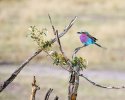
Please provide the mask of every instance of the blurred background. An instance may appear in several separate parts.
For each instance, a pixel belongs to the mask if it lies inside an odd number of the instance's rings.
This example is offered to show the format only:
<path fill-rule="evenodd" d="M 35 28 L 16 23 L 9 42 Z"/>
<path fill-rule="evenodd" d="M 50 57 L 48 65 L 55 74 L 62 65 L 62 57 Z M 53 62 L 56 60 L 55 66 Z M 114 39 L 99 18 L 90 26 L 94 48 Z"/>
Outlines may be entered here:
<path fill-rule="evenodd" d="M 98 43 L 102 45 L 108 49 L 104 50 L 94 45 L 92 45 L 82 49 L 78 54 L 80 56 L 88 60 L 88 67 L 84 74 L 88 75 L 92 79 L 102 84 L 112 84 L 116 85 L 125 83 L 125 73 L 124 75 L 125 67 L 125 27 L 125 0 L 60 0 L 0 0 L 0 81 L 3 82 L 17 67 L 19 65 L 28 58 L 31 54 L 37 50 L 37 45 L 28 37 L 29 32 L 28 28 L 33 25 L 41 29 L 43 28 L 47 28 L 48 32 L 47 36 L 50 38 L 54 38 L 52 31 L 50 23 L 48 17 L 48 13 L 51 15 L 54 25 L 61 33 L 68 24 L 74 16 L 78 16 L 78 18 L 73 26 L 70 30 L 65 36 L 61 38 L 62 45 L 68 57 L 71 58 L 72 53 L 75 48 L 82 45 L 79 39 L 79 35 L 75 33 L 78 31 L 87 31 L 94 36 L 98 38 Z M 30 84 L 32 80 L 32 76 L 34 75 L 38 76 L 39 83 L 43 89 L 42 91 L 43 96 L 49 87 L 55 89 L 55 94 L 61 96 L 60 100 L 66 100 L 67 93 L 67 89 L 68 75 L 60 69 L 57 72 L 57 67 L 51 68 L 49 67 L 53 65 L 50 59 L 43 53 L 42 53 L 34 59 L 30 64 L 20 75 L 0 96 L 0 100 L 15 100 L 18 98 L 19 100 L 25 100 L 29 99 L 31 88 Z M 89 84 L 83 79 L 80 84 L 80 88 L 78 96 L 78 100 L 82 100 L 84 98 L 87 100 L 101 100 L 99 99 L 108 100 L 122 100 L 125 96 L 122 90 L 117 91 L 113 90 L 109 90 L 101 89 L 94 87 Z M 44 74 L 45 72 L 53 74 L 51 76 L 48 74 Z M 60 71 L 65 75 L 63 76 L 58 72 Z M 53 47 L 58 48 L 57 43 Z M 38 100 L 43 97 L 38 97 Z M 57 85 L 58 81 L 61 83 Z M 41 92 L 38 93 L 41 96 Z M 48 64 L 48 60 L 50 61 Z M 65 87 L 65 89 L 61 87 Z M 18 97 L 23 97 L 19 98 Z"/>

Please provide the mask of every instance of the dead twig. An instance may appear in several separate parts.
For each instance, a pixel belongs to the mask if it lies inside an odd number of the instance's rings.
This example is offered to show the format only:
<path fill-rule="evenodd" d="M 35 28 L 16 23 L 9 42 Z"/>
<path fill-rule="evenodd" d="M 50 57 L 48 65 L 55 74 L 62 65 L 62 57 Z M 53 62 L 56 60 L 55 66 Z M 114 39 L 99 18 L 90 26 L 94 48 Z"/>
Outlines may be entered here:
<path fill-rule="evenodd" d="M 49 97 L 53 90 L 53 89 L 50 88 L 47 92 L 45 96 L 45 99 L 43 100 L 49 100 Z"/>
<path fill-rule="evenodd" d="M 57 95 L 54 99 L 54 100 L 58 100 L 59 98 Z"/>
<path fill-rule="evenodd" d="M 72 55 L 72 60 L 76 55 L 77 53 L 81 48 L 86 47 L 84 45 L 80 47 L 77 47 L 74 51 Z"/>
<path fill-rule="evenodd" d="M 95 82 L 94 82 L 82 74 L 78 75 L 82 77 L 85 79 L 93 85 L 101 88 L 112 89 L 125 89 L 125 86 L 117 86 L 119 87 L 113 86 L 106 86 L 98 84 Z"/>
<path fill-rule="evenodd" d="M 30 98 L 30 100 L 35 100 L 35 98 L 37 90 L 40 90 L 40 88 L 36 83 L 36 79 L 34 75 L 32 85 L 32 92 Z M 43 100 L 49 100 L 50 94 L 52 93 L 53 89 L 50 88 L 47 92 L 45 96 L 45 99 Z M 57 95 L 54 99 L 54 100 L 58 100 L 58 96 Z"/>
<path fill-rule="evenodd" d="M 56 31 L 56 36 L 59 47 L 60 50 L 63 55 L 64 55 L 64 51 L 63 51 L 61 43 L 59 38 L 58 31 L 57 29 Z"/>
<path fill-rule="evenodd" d="M 32 92 L 30 98 L 30 100 L 35 100 L 36 91 L 41 89 L 40 88 L 37 84 L 36 86 L 36 79 L 34 75 L 33 79 L 32 88 Z"/>
<path fill-rule="evenodd" d="M 52 20 L 49 14 L 48 15 L 50 22 L 51 25 L 53 30 L 54 35 L 56 35 L 56 31 L 54 26 L 52 22 Z"/>
<path fill-rule="evenodd" d="M 75 73 L 81 77 L 85 79 L 90 83 L 95 86 L 102 88 L 111 89 L 125 89 L 125 86 L 106 86 L 98 84 L 95 82 L 86 77 L 85 75 L 81 74 L 74 70 Z M 73 69 L 72 68 L 72 70 L 73 70 Z M 69 72 L 70 72 L 70 71 L 69 70 Z"/>
<path fill-rule="evenodd" d="M 74 23 L 77 18 L 78 17 L 74 17 L 69 24 L 63 31 L 63 32 L 59 34 L 59 38 L 63 36 L 64 34 L 68 32 L 68 30 L 72 27 Z M 56 39 L 55 37 L 52 41 L 52 43 L 56 41 Z"/>
<path fill-rule="evenodd" d="M 0 88 L 0 92 L 1 92 L 14 80 L 24 67 L 35 57 L 40 53 L 42 52 L 41 48 L 40 50 L 38 50 L 30 57 L 22 64 L 21 65 L 20 67 L 16 69 L 8 79 L 2 84 L 1 84 Z M 65 28 L 63 32 L 59 34 L 59 39 L 61 37 L 68 32 L 69 29 L 71 28 L 75 21 L 77 17 L 73 18 L 75 19 L 72 19 L 68 26 Z M 55 38 L 51 40 L 51 43 L 54 43 L 56 40 L 56 38 Z"/>
<path fill-rule="evenodd" d="M 53 31 L 54 34 L 56 39 L 59 46 L 59 48 L 62 54 L 64 55 L 64 52 L 63 52 L 62 48 L 59 37 L 58 32 L 58 30 L 56 30 L 52 22 L 50 15 L 48 14 L 50 21 Z"/>

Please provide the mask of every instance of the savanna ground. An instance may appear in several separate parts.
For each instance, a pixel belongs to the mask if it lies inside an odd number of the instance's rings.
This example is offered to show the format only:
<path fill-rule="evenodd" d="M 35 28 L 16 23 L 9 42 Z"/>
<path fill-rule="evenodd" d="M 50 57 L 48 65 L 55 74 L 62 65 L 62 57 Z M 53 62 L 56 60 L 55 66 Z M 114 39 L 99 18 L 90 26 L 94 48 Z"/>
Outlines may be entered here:
<path fill-rule="evenodd" d="M 13 71 L 16 67 L 8 66 L 5 64 L 17 64 L 17 66 L 21 63 L 34 52 L 37 48 L 36 44 L 29 38 L 29 32 L 28 28 L 33 24 L 39 28 L 47 28 L 48 32 L 48 37 L 49 39 L 54 37 L 52 31 L 47 14 L 49 13 L 51 15 L 54 25 L 59 29 L 60 33 L 64 28 L 74 16 L 79 16 L 76 22 L 72 28 L 61 40 L 62 44 L 69 58 L 75 48 L 82 45 L 79 40 L 79 36 L 75 33 L 78 31 L 87 31 L 99 39 L 98 43 L 108 48 L 106 51 L 95 46 L 89 46 L 81 50 L 79 53 L 80 57 L 81 55 L 89 61 L 88 70 L 98 70 L 95 79 L 89 71 L 92 79 L 102 84 L 112 84 L 116 85 L 125 83 L 125 80 L 120 73 L 124 73 L 125 67 L 124 68 L 125 62 L 125 27 L 124 29 L 125 23 L 125 0 L 61 0 L 63 1 L 57 0 L 0 0 L 0 65 L 1 69 L 0 74 L 0 81 L 5 80 Z M 42 53 L 31 62 L 33 63 L 40 63 L 41 67 L 33 66 L 26 70 L 27 74 L 22 73 L 0 96 L 0 100 L 17 100 L 15 99 L 25 100 L 29 99 L 31 89 L 30 85 L 32 80 L 32 76 L 34 75 L 38 76 L 37 79 L 41 87 L 39 94 L 42 98 L 48 88 L 54 88 L 54 93 L 60 97 L 64 96 L 66 100 L 68 75 L 66 73 L 65 77 L 59 74 L 54 76 L 53 75 L 55 72 L 50 73 L 52 68 L 49 73 L 52 75 L 39 75 L 33 69 L 31 74 L 28 74 L 30 69 L 34 68 L 38 69 L 42 67 L 42 65 L 48 63 L 47 60 L 51 60 L 43 53 Z M 124 96 L 124 90 L 109 90 L 101 89 L 92 86 L 88 83 L 82 79 L 81 80 L 78 97 L 78 100 L 82 100 L 83 97 L 87 100 L 123 100 Z M 101 73 L 105 73 L 104 75 L 108 74 L 101 70 L 109 71 L 114 76 L 113 78 L 107 77 L 105 78 L 100 76 Z M 120 75 L 118 79 L 114 78 L 119 75 L 114 74 L 114 71 L 120 71 L 118 72 Z M 57 47 L 55 44 L 54 46 L 56 49 Z M 59 98 L 63 100 L 65 99 Z M 110 76 L 110 74 L 107 75 Z"/>

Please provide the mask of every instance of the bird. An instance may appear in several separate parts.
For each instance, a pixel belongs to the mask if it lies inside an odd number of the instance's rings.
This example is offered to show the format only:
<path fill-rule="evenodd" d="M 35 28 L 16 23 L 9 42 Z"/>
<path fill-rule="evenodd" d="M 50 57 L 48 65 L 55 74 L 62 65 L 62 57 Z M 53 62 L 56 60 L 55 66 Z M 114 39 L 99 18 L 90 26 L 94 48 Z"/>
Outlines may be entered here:
<path fill-rule="evenodd" d="M 105 49 L 107 48 L 101 46 L 100 44 L 96 43 L 98 39 L 91 35 L 87 32 L 86 31 L 84 32 L 77 32 L 77 34 L 81 34 L 80 37 L 80 41 L 84 44 L 84 48 L 85 47 L 89 45 L 94 44 L 99 47 Z"/>

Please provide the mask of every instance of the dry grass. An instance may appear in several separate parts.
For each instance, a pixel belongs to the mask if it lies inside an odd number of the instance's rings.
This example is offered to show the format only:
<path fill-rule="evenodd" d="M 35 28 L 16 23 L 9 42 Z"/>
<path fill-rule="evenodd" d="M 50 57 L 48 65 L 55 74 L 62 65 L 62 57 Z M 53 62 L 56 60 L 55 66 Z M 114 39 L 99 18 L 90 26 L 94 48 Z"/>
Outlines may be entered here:
<path fill-rule="evenodd" d="M 52 35 L 51 34 L 52 32 L 47 15 L 49 13 L 51 14 L 54 21 L 54 24 L 59 28 L 60 32 L 72 17 L 77 15 L 79 17 L 76 23 L 70 31 L 70 33 L 65 36 L 61 39 L 63 43 L 63 46 L 67 52 L 68 56 L 70 56 L 74 48 L 78 45 L 82 45 L 79 40 L 78 35 L 75 33 L 78 31 L 84 30 L 88 31 L 98 38 L 100 43 L 109 49 L 106 51 L 103 50 L 94 46 L 91 46 L 86 48 L 82 50 L 79 54 L 88 59 L 90 65 L 91 64 L 96 64 L 94 65 L 105 64 L 103 65 L 111 64 L 112 68 L 116 68 L 116 70 L 119 65 L 118 69 L 122 68 L 124 69 L 123 65 L 123 61 L 125 61 L 125 51 L 124 53 L 125 47 L 125 27 L 124 29 L 125 23 L 125 11 L 124 13 L 125 7 L 125 1 L 123 0 L 67 0 L 62 0 L 64 1 L 56 0 L 19 0 L 21 1 L 15 0 L 10 1 L 6 0 L 1 0 L 0 3 L 0 58 L 0 62 L 9 63 L 7 62 L 18 63 L 23 61 L 38 47 L 27 37 L 28 31 L 28 27 L 32 25 L 35 25 L 41 28 L 45 27 L 48 28 L 49 34 L 48 34 L 51 39 Z M 38 60 L 42 60 L 46 57 L 41 55 L 36 59 Z M 70 42 L 68 42 L 69 40 L 70 38 Z"/>

